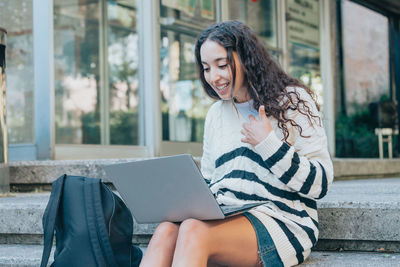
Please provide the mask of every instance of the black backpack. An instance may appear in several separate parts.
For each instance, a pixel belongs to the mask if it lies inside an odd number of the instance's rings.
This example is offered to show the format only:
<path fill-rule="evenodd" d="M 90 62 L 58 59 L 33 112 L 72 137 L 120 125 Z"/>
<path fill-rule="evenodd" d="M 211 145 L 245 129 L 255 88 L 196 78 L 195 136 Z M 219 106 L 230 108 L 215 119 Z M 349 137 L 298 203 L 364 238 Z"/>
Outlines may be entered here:
<path fill-rule="evenodd" d="M 96 266 L 138 266 L 142 257 L 141 249 L 132 245 L 133 223 L 132 215 L 122 200 L 97 178 L 91 178 L 63 175 L 54 182 L 49 200 L 43 216 L 44 244 L 41 267 L 47 266 L 53 241 L 54 229 L 56 233 L 56 247 L 54 255 L 54 261 L 50 266 L 61 267 L 83 266 L 87 267 Z"/>

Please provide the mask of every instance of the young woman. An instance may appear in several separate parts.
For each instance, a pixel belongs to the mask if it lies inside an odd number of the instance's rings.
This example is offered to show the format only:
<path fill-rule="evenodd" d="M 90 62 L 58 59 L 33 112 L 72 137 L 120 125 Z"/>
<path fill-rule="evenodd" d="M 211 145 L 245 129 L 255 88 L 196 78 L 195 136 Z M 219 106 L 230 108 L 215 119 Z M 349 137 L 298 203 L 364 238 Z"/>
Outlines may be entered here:
<path fill-rule="evenodd" d="M 324 197 L 333 178 L 333 167 L 327 148 L 327 140 L 316 105 L 308 88 L 284 72 L 267 51 L 262 43 L 249 27 L 238 21 L 229 21 L 212 25 L 203 32 L 196 43 L 195 54 L 202 83 L 207 94 L 218 101 L 208 111 L 205 124 L 203 155 L 201 162 L 201 170 L 217 200 L 222 205 L 242 204 L 262 201 L 266 203 L 243 214 L 222 220 L 212 221 L 186 220 L 179 225 L 167 222 L 161 223 L 155 231 L 142 262 L 142 266 L 292 266 L 303 262 L 318 239 L 318 223 L 316 199 Z"/>

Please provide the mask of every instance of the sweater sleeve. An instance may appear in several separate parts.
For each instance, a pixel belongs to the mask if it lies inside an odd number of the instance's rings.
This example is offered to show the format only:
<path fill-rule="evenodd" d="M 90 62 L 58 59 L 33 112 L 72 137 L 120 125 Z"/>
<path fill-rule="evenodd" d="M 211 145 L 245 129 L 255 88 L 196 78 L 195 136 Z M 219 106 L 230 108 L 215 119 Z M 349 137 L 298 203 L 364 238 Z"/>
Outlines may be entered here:
<path fill-rule="evenodd" d="M 260 143 L 254 148 L 262 157 L 270 171 L 278 177 L 280 181 L 287 185 L 290 188 L 309 198 L 319 199 L 325 196 L 329 187 L 333 180 L 333 167 L 327 147 L 327 139 L 323 126 L 318 123 L 319 119 L 310 119 L 314 122 L 311 124 L 307 116 L 297 111 L 290 111 L 289 117 L 302 127 L 302 136 L 297 129 L 294 129 L 294 144 L 290 145 L 280 140 L 273 131 Z M 306 101 L 313 115 L 319 113 L 312 98 L 308 95 L 302 94 L 302 98 Z"/>
<path fill-rule="evenodd" d="M 211 107 L 207 114 L 205 121 L 204 129 L 203 142 L 203 152 L 201 160 L 201 172 L 207 183 L 208 184 L 210 184 L 213 171 L 216 168 L 213 164 L 212 156 L 211 147 L 210 143 L 212 139 L 212 119 L 213 115 L 212 114 L 213 110 L 212 107 Z"/>

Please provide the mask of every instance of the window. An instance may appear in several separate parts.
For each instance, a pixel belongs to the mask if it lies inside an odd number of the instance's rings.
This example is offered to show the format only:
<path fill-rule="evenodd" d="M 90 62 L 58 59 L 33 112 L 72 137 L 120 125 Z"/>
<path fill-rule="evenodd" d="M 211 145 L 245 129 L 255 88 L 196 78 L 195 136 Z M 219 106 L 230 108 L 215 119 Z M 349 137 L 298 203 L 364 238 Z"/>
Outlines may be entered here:
<path fill-rule="evenodd" d="M 138 74 L 138 37 L 136 26 L 136 1 L 91 1 L 67 2 L 59 0 L 55 0 L 54 4 L 55 88 L 55 118 L 56 144 L 70 144 L 133 145 L 143 144 L 144 137 L 139 135 L 140 124 L 139 119 L 140 93 Z"/>
<path fill-rule="evenodd" d="M 321 78 L 320 57 L 320 33 L 319 10 L 319 0 L 307 0 L 301 1 L 291 0 L 287 0 L 286 13 L 287 38 L 289 57 L 289 65 L 288 72 L 293 76 L 301 80 L 306 85 L 312 89 L 316 97 L 316 100 L 323 110 L 322 82 Z"/>
<path fill-rule="evenodd" d="M 133 1 L 125 1 L 125 4 L 122 0 L 120 5 L 118 2 L 110 2 L 108 6 L 108 47 L 109 91 L 109 104 L 110 116 L 109 120 L 110 136 L 109 140 L 110 144 L 123 145 L 133 145 L 144 144 L 139 135 L 139 113 L 140 99 L 139 95 L 138 60 L 139 49 L 138 48 L 138 35 L 136 31 L 136 10 L 134 6 L 126 4 Z"/>
<path fill-rule="evenodd" d="M 346 0 L 342 2 L 342 28 L 343 86 L 340 96 L 340 104 L 336 118 L 336 156 L 341 157 L 361 157 L 366 158 L 379 157 L 379 150 L 378 137 L 375 133 L 375 128 L 394 128 L 396 123 L 396 110 L 393 99 L 394 92 L 390 89 L 389 61 L 388 17 L 350 1 Z M 394 138 L 394 156 L 398 156 L 397 138 Z M 386 156 L 389 151 L 383 151 Z"/>
<path fill-rule="evenodd" d="M 34 80 L 33 57 L 33 31 L 32 27 L 33 21 L 32 4 L 32 0 L 0 0 L 0 25 L 7 30 L 6 65 L 7 63 L 6 76 L 6 84 L 7 90 L 6 95 L 8 138 L 9 144 L 34 143 L 34 112 L 33 108 L 34 100 Z"/>
<path fill-rule="evenodd" d="M 226 12 L 225 18 L 232 20 L 239 20 L 251 27 L 254 31 L 265 43 L 270 52 L 277 58 L 281 56 L 278 48 L 277 21 L 277 5 L 276 0 L 261 0 L 257 1 L 237 0 L 228 0 L 224 12 Z"/>
<path fill-rule="evenodd" d="M 174 1 L 162 0 L 160 3 L 161 25 L 160 48 L 160 79 L 161 101 L 162 123 L 162 140 L 166 141 L 200 143 L 193 151 L 184 147 L 182 152 L 175 144 L 174 151 L 168 151 L 164 150 L 163 154 L 186 152 L 190 152 L 194 154 L 201 155 L 201 144 L 203 137 L 205 116 L 212 101 L 204 92 L 198 76 L 197 68 L 195 64 L 194 48 L 197 35 L 209 25 L 216 21 L 216 8 L 214 0 L 192 1 Z"/>
<path fill-rule="evenodd" d="M 195 37 L 167 30 L 161 32 L 161 76 L 160 83 L 162 106 L 163 140 L 190 142 L 202 142 L 204 129 L 204 120 L 211 101 L 205 94 L 199 79 L 196 66 L 195 67 L 194 49 Z"/>

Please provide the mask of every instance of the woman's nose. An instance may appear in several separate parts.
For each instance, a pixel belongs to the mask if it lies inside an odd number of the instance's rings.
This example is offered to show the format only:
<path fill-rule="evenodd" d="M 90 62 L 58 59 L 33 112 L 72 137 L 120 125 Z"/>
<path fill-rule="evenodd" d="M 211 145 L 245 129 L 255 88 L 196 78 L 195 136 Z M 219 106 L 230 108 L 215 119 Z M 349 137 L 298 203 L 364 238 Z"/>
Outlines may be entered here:
<path fill-rule="evenodd" d="M 215 82 L 219 80 L 220 79 L 220 75 L 217 70 L 211 70 L 210 77 L 212 82 Z"/>

